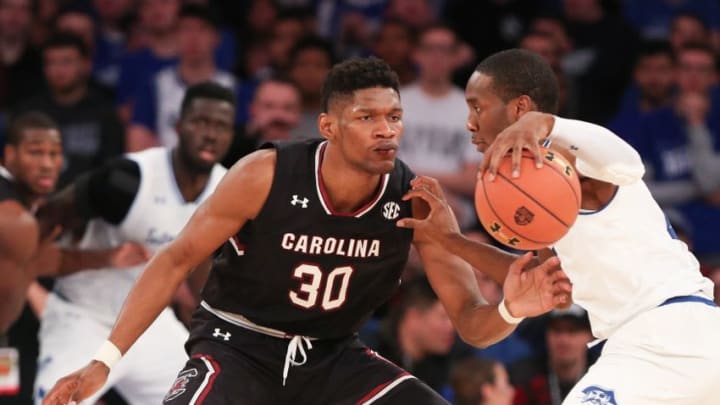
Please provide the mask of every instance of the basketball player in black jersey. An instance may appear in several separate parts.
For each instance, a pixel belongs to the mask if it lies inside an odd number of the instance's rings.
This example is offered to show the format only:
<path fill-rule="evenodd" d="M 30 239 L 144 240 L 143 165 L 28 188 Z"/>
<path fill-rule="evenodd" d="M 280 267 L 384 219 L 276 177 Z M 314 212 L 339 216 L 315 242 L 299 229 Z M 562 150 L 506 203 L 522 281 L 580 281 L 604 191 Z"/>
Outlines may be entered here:
<path fill-rule="evenodd" d="M 35 279 L 37 269 L 42 267 L 41 261 L 43 255 L 39 253 L 45 244 L 40 242 L 38 225 L 32 213 L 42 199 L 54 190 L 63 162 L 61 138 L 57 125 L 46 115 L 34 112 L 28 112 L 16 118 L 11 122 L 8 133 L 8 141 L 4 151 L 4 167 L 0 165 L 0 335 L 6 331 L 22 310 L 28 285 Z"/>
<path fill-rule="evenodd" d="M 203 295 L 186 348 L 191 357 L 164 399 L 166 404 L 353 404 L 357 403 L 438 404 L 446 402 L 414 377 L 378 356 L 357 340 L 356 331 L 376 307 L 388 299 L 397 286 L 412 242 L 418 249 L 432 283 L 464 340 L 483 346 L 505 337 L 514 327 L 504 321 L 496 306 L 486 306 L 478 291 L 473 272 L 467 264 L 395 224 L 400 218 L 425 215 L 427 207 L 417 201 L 403 201 L 414 175 L 395 155 L 403 127 L 397 75 L 382 61 L 372 58 L 346 61 L 332 68 L 323 89 L 323 112 L 317 123 L 324 140 L 271 145 L 242 159 L 233 166 L 213 194 L 194 214 L 178 238 L 154 256 L 130 293 L 108 340 L 86 367 L 59 380 L 43 404 L 61 404 L 81 400 L 102 386 L 113 364 L 125 353 L 173 296 L 174 291 L 193 268 L 221 247 Z M 510 311 L 517 316 L 536 316 L 558 304 L 565 287 L 553 281 L 563 276 L 554 259 L 523 272 L 531 257 L 525 256 L 511 264 L 488 248 L 488 258 L 493 265 L 511 266 L 504 290 Z"/>

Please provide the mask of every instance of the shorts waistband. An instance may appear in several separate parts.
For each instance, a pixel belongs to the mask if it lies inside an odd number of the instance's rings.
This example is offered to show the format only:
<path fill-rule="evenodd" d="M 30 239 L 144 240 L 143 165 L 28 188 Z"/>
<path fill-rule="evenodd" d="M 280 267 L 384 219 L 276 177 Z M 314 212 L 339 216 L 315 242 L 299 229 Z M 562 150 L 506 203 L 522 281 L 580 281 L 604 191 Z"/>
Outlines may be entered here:
<path fill-rule="evenodd" d="M 685 296 L 680 296 L 672 297 L 666 300 L 659 305 L 660 307 L 663 306 L 676 303 L 689 302 L 693 302 L 702 303 L 709 306 L 717 307 L 717 304 L 712 300 L 706 297 L 695 295 L 687 295 Z"/>
<path fill-rule="evenodd" d="M 245 317 L 239 314 L 224 311 L 214 308 L 204 301 L 201 301 L 200 305 L 206 310 L 220 319 L 229 323 L 246 329 L 255 332 L 276 338 L 287 339 L 292 339 L 297 335 L 290 334 L 280 330 L 256 324 Z M 303 337 L 314 342 L 317 338 L 305 336 Z"/>

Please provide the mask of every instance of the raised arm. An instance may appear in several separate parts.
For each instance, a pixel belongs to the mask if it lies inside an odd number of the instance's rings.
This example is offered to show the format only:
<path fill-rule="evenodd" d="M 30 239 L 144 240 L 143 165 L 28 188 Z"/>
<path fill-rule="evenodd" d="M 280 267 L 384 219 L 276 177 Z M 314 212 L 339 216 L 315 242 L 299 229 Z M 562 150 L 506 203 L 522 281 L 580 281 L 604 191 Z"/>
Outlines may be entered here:
<path fill-rule="evenodd" d="M 630 184 L 641 179 L 644 173 L 644 166 L 637 151 L 608 129 L 588 122 L 566 119 L 549 114 L 532 111 L 524 114 L 516 122 L 504 129 L 486 151 L 481 167 L 481 171 L 487 169 L 492 174 L 496 173 L 501 160 L 508 152 L 512 152 L 513 170 L 518 176 L 522 149 L 528 149 L 535 154 L 537 162 L 541 164 L 542 158 L 539 147 L 540 142 L 547 141 L 554 147 L 565 151 L 576 158 L 576 168 L 580 174 L 607 183 L 620 186 Z"/>
<path fill-rule="evenodd" d="M 510 322 L 514 317 L 519 318 L 538 315 L 548 311 L 562 302 L 569 291 L 569 286 L 564 282 L 565 276 L 559 268 L 557 258 L 552 258 L 537 267 L 526 270 L 532 259 L 532 255 L 528 254 L 517 259 L 509 265 L 504 287 L 505 298 L 498 306 L 487 305 L 479 291 L 473 271 L 468 263 L 456 256 L 449 254 L 439 245 L 427 237 L 427 233 L 417 232 L 414 239 L 414 243 L 423 261 L 426 273 L 433 287 L 447 311 L 449 316 L 463 340 L 473 345 L 483 347 L 496 342 L 507 336 L 514 328 L 517 322 Z M 413 198 L 413 216 L 417 219 L 425 218 L 440 202 L 437 196 L 428 193 L 426 189 L 420 190 L 416 189 L 408 193 L 407 198 Z M 405 224 L 418 222 L 405 219 Z"/>
<path fill-rule="evenodd" d="M 16 201 L 7 200 L 0 203 L 0 334 L 5 333 L 20 314 L 24 305 L 27 288 L 36 275 L 29 268 L 29 263 L 37 248 L 38 242 L 38 228 L 36 222 L 30 213 Z"/>
<path fill-rule="evenodd" d="M 169 304 L 177 288 L 191 270 L 207 258 L 220 246 L 240 229 L 250 219 L 254 218 L 260 211 L 269 193 L 274 172 L 275 151 L 263 150 L 254 153 L 236 163 L 220 183 L 213 194 L 199 207 L 177 238 L 160 251 L 152 258 L 128 295 L 107 343 L 102 347 L 125 353 L 165 307 Z M 93 360 L 84 368 L 60 380 L 45 399 L 44 404 L 64 405 L 70 400 L 82 400 L 100 388 L 106 379 L 109 369 L 105 363 Z"/>

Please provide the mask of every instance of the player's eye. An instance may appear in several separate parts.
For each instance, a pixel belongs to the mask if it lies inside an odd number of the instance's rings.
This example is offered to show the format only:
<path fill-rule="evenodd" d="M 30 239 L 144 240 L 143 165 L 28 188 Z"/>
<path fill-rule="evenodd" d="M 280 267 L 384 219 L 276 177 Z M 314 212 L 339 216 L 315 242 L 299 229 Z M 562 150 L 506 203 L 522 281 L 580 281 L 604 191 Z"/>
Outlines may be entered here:
<path fill-rule="evenodd" d="M 369 115 L 364 115 L 360 117 L 360 120 L 365 121 L 369 121 L 373 118 Z"/>

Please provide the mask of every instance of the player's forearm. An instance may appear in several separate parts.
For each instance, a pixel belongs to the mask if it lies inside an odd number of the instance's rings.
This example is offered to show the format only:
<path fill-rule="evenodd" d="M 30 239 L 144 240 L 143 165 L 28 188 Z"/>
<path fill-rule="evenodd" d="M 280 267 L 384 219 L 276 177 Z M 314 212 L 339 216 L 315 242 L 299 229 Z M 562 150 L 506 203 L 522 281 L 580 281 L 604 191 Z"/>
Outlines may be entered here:
<path fill-rule="evenodd" d="M 100 269 L 110 266 L 110 258 L 112 253 L 112 249 L 94 250 L 62 249 L 61 252 L 62 258 L 59 270 L 59 275 L 65 275 L 89 269 Z"/>
<path fill-rule="evenodd" d="M 501 285 L 504 283 L 510 265 L 518 256 L 503 251 L 493 246 L 483 243 L 471 240 L 460 234 L 454 234 L 443 241 L 443 246 L 446 250 L 467 262 L 476 269 L 482 272 Z"/>
<path fill-rule="evenodd" d="M 617 185 L 628 185 L 642 178 L 645 168 L 637 151 L 611 131 L 603 127 L 587 122 L 556 117 L 546 113 L 542 118 L 545 124 L 552 120 L 551 129 L 548 133 L 548 137 L 553 146 L 561 148 L 577 157 L 576 168 L 583 175 Z"/>
<path fill-rule="evenodd" d="M 170 304 L 175 293 L 180 284 L 185 278 L 192 266 L 166 248 L 153 257 L 131 290 L 127 297 L 112 331 L 109 340 L 124 354 L 151 324 L 161 312 L 165 308 Z"/>
<path fill-rule="evenodd" d="M 463 312 L 462 316 L 456 325 L 460 337 L 467 343 L 473 346 L 483 348 L 498 342 L 508 336 L 515 329 L 516 325 L 510 324 L 504 321 L 499 312 L 496 305 L 478 305 L 474 307 L 468 308 Z"/>

